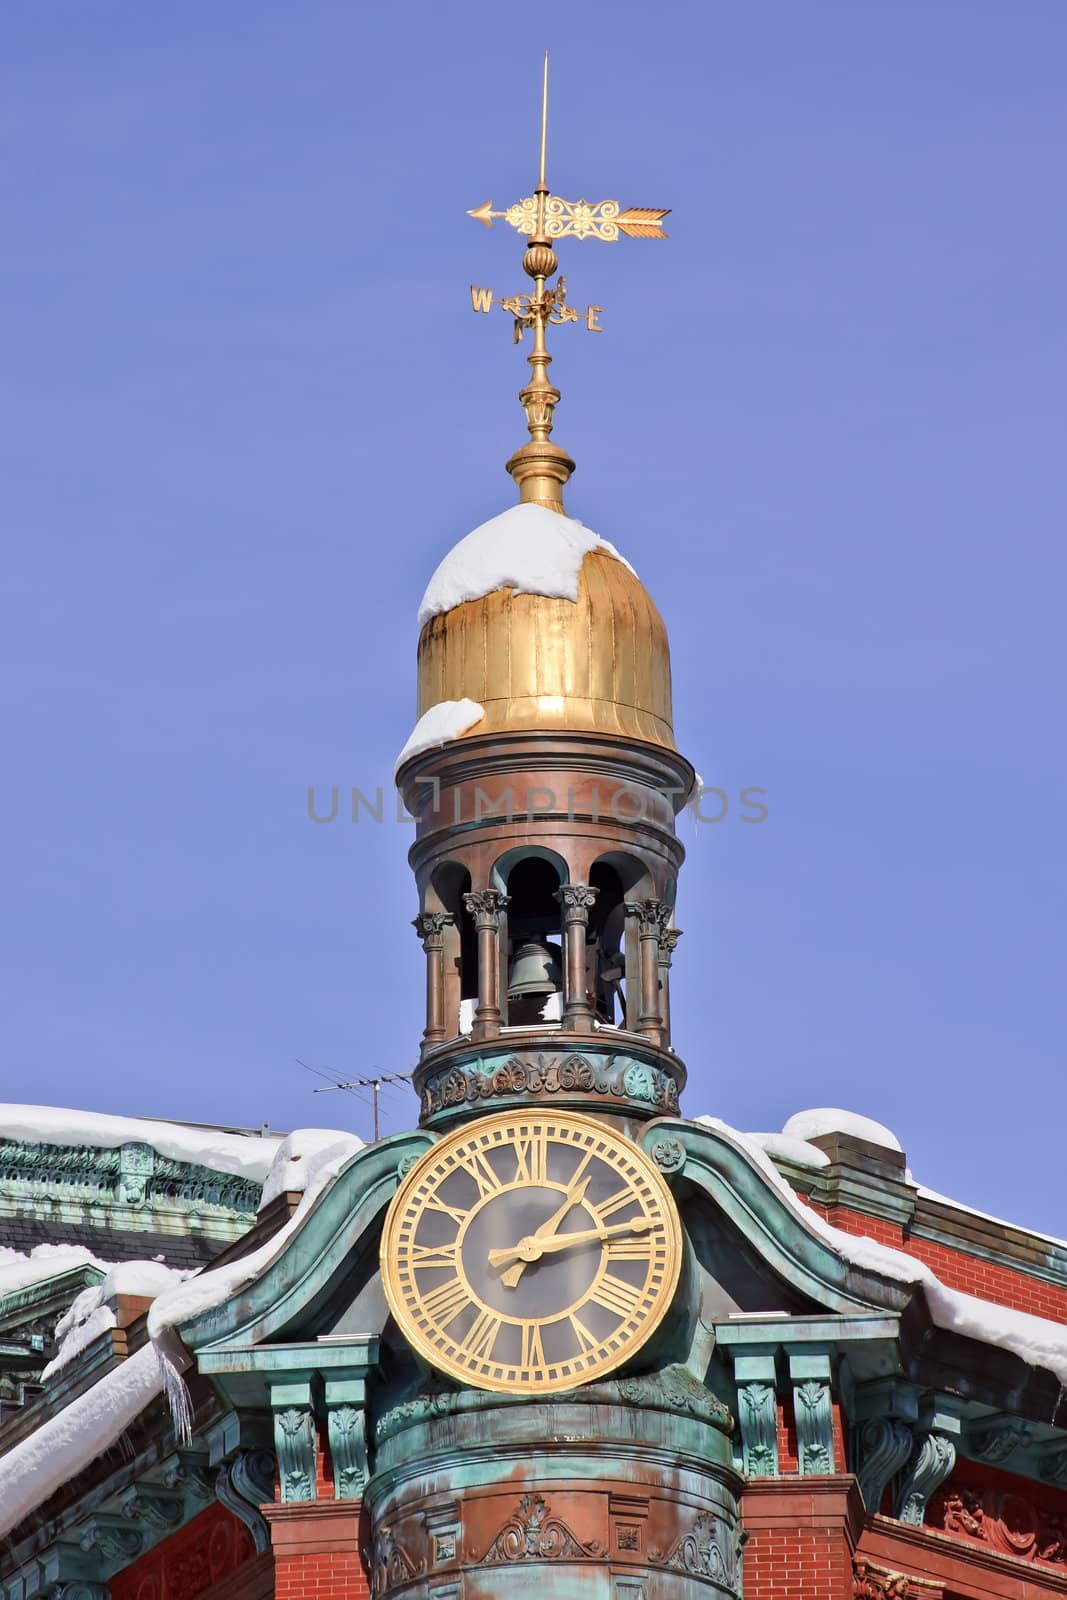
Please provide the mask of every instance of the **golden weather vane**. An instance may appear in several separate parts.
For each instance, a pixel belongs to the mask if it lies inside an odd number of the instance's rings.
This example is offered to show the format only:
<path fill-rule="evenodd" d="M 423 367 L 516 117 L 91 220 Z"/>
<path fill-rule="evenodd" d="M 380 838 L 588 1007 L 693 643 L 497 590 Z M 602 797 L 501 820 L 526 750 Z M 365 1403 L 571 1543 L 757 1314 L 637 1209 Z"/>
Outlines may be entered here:
<path fill-rule="evenodd" d="M 611 199 L 591 205 L 583 199 L 572 203 L 551 194 L 546 182 L 548 83 L 548 51 L 544 57 L 539 175 L 534 195 L 500 212 L 492 210 L 492 200 L 467 214 L 491 227 L 494 218 L 502 219 L 529 239 L 522 266 L 534 283 L 534 292 L 498 297 L 489 289 L 471 286 L 472 310 L 488 314 L 495 305 L 513 316 L 515 342 L 519 342 L 527 328 L 533 332 L 533 348 L 527 359 L 533 374 L 519 397 L 525 411 L 530 441 L 513 454 L 506 467 L 520 487 L 520 501 L 547 505 L 562 512 L 562 489 L 576 465 L 566 452 L 550 442 L 554 409 L 561 395 L 546 377 L 551 360 L 545 338 L 547 326 L 584 322 L 589 331 L 602 332 L 598 318 L 604 307 L 590 304 L 583 312 L 567 304 L 566 279 L 561 276 L 551 288 L 546 284 L 559 270 L 553 242 L 564 237 L 594 238 L 611 243 L 620 237 L 667 238 L 661 223 L 668 209 L 623 208 Z"/>

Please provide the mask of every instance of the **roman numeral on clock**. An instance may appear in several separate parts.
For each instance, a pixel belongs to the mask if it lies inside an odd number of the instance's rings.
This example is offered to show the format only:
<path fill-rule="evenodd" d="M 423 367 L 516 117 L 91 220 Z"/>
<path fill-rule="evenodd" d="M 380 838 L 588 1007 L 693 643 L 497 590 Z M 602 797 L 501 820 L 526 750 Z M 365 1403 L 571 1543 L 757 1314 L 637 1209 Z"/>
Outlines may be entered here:
<path fill-rule="evenodd" d="M 445 1327 L 464 1309 L 471 1303 L 467 1288 L 463 1281 L 457 1277 L 440 1286 L 423 1297 L 421 1304 L 423 1312 L 440 1326 Z"/>
<path fill-rule="evenodd" d="M 589 1351 L 595 1349 L 599 1341 L 572 1312 L 568 1318 L 578 1344 L 580 1353 L 584 1355 Z"/>
<path fill-rule="evenodd" d="M 542 1130 L 533 1134 L 529 1137 L 516 1139 L 514 1147 L 517 1165 L 515 1181 L 534 1184 L 544 1184 L 547 1179 L 548 1142 L 546 1133 Z"/>
<path fill-rule="evenodd" d="M 539 1368 L 545 1366 L 545 1358 L 542 1340 L 542 1331 L 540 1323 L 530 1323 L 522 1326 L 522 1348 L 520 1365 L 524 1368 Z"/>
<path fill-rule="evenodd" d="M 458 1156 L 458 1166 L 473 1179 L 478 1187 L 480 1197 L 484 1198 L 502 1189 L 502 1182 L 494 1170 L 479 1151 L 472 1151 Z"/>
<path fill-rule="evenodd" d="M 450 1269 L 454 1272 L 457 1266 L 458 1252 L 458 1242 L 447 1245 L 412 1245 L 410 1255 L 411 1267 L 421 1269 Z"/>
<path fill-rule="evenodd" d="M 486 1310 L 482 1310 L 463 1342 L 464 1350 L 471 1359 L 489 1361 L 503 1319 Z"/>
<path fill-rule="evenodd" d="M 629 1206 L 637 1205 L 640 1199 L 631 1187 L 627 1186 L 616 1192 L 606 1200 L 596 1206 L 596 1213 L 599 1219 L 603 1221 Z"/>
<path fill-rule="evenodd" d="M 610 1274 L 606 1274 L 591 1295 L 592 1301 L 622 1318 L 629 1318 L 637 1311 L 643 1298 L 643 1290 L 617 1278 Z"/>
<path fill-rule="evenodd" d="M 651 1240 L 647 1236 L 630 1238 L 620 1237 L 609 1240 L 606 1246 L 608 1262 L 637 1261 L 649 1262 L 653 1248 Z"/>

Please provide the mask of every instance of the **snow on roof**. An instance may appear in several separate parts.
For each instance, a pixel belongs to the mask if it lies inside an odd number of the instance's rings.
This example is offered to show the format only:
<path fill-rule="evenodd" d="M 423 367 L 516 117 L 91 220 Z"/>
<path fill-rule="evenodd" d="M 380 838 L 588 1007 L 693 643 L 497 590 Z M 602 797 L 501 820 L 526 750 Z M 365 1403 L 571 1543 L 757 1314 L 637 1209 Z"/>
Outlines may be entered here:
<path fill-rule="evenodd" d="M 266 1206 L 281 1193 L 290 1192 L 306 1193 L 322 1169 L 339 1158 L 343 1161 L 363 1147 L 363 1142 L 353 1134 L 327 1129 L 299 1129 L 286 1136 L 277 1150 L 274 1162 L 265 1184 L 260 1209 Z"/>
<path fill-rule="evenodd" d="M 109 1269 L 109 1264 L 98 1259 L 85 1246 L 45 1243 L 35 1247 L 28 1255 L 7 1247 L 0 1248 L 0 1299 L 52 1278 L 77 1266 L 88 1265 L 105 1275 Z"/>
<path fill-rule="evenodd" d="M 303 1186 L 303 1197 L 289 1222 L 257 1250 L 215 1269 L 207 1268 L 157 1299 L 149 1312 L 148 1325 L 150 1337 L 157 1340 L 169 1330 L 222 1304 L 248 1283 L 262 1275 L 300 1229 L 316 1201 L 345 1165 L 363 1148 L 363 1141 L 348 1132 L 324 1130 L 298 1130 L 288 1136 L 278 1154 L 277 1171 L 268 1177 L 264 1193 L 275 1194 Z"/>
<path fill-rule="evenodd" d="M 816 1108 L 800 1112 L 790 1117 L 783 1128 L 783 1134 L 807 1141 L 832 1133 L 842 1133 L 902 1154 L 902 1147 L 894 1134 L 882 1124 L 859 1114 L 836 1108 Z"/>
<path fill-rule="evenodd" d="M 445 701 L 431 707 L 420 717 L 394 764 L 394 778 L 406 761 L 427 750 L 437 748 L 463 734 L 478 723 L 485 715 L 484 706 L 465 697 L 458 701 Z"/>
<path fill-rule="evenodd" d="M 817 1146 L 804 1140 L 785 1133 L 756 1133 L 746 1134 L 747 1138 L 755 1143 L 771 1157 L 788 1161 L 810 1168 L 830 1165 L 830 1156 Z"/>
<path fill-rule="evenodd" d="M 216 1269 L 205 1269 L 159 1294 L 149 1311 L 148 1330 L 152 1341 L 4 1455 L 0 1479 L 0 1537 L 116 1441 L 141 1410 L 174 1381 L 173 1330 L 219 1305 L 263 1273 L 284 1252 L 323 1193 L 363 1145 L 354 1135 L 326 1130 L 299 1130 L 279 1143 L 276 1166 L 264 1193 L 276 1194 L 304 1184 L 304 1195 L 291 1220 L 259 1249 Z M 899 1283 L 921 1285 L 935 1325 L 1015 1353 L 1027 1362 L 1048 1369 L 1067 1385 L 1067 1327 L 1039 1317 L 1005 1308 L 946 1287 L 924 1263 L 871 1239 L 841 1232 L 802 1202 L 776 1168 L 760 1140 L 782 1136 L 747 1136 L 714 1117 L 695 1118 L 734 1146 L 762 1175 L 804 1230 L 822 1239 L 840 1258 Z"/>
<path fill-rule="evenodd" d="M 177 1383 L 171 1329 L 223 1303 L 247 1283 L 261 1276 L 291 1241 L 324 1190 L 363 1145 L 354 1135 L 326 1130 L 299 1130 L 277 1141 L 277 1168 L 268 1178 L 265 1191 L 274 1194 L 303 1187 L 303 1198 L 289 1222 L 255 1252 L 221 1267 L 204 1269 L 158 1294 L 148 1315 L 149 1344 L 103 1377 L 93 1387 L 12 1447 L 3 1457 L 0 1478 L 0 1538 L 111 1445 L 152 1399 Z"/>
<path fill-rule="evenodd" d="M 257 1182 L 264 1181 L 282 1135 L 236 1134 L 210 1128 L 45 1106 L 0 1104 L 0 1137 L 25 1143 L 58 1144 L 112 1148 L 131 1142 L 148 1143 L 162 1156 Z"/>
<path fill-rule="evenodd" d="M 529 502 L 513 506 L 475 529 L 452 548 L 432 575 L 419 608 L 420 629 L 434 616 L 508 586 L 519 592 L 577 601 L 578 579 L 584 555 L 599 548 L 633 570 L 610 542 L 605 540 L 577 520 Z"/>
<path fill-rule="evenodd" d="M 118 1324 L 113 1302 L 121 1295 L 145 1299 L 153 1299 L 191 1276 L 190 1271 L 170 1267 L 160 1261 L 133 1260 L 111 1264 L 102 1282 L 81 1291 L 56 1326 L 55 1334 L 60 1343 L 56 1354 L 42 1372 L 42 1381 L 46 1381 L 69 1363 L 98 1336 Z"/>
<path fill-rule="evenodd" d="M 1067 1384 L 1067 1326 L 1041 1317 L 1007 1308 L 946 1287 L 924 1262 L 867 1237 L 848 1234 L 830 1224 L 797 1196 L 759 1143 L 716 1118 L 701 1115 L 694 1120 L 715 1130 L 748 1157 L 760 1170 L 804 1229 L 822 1238 L 839 1257 L 855 1265 L 901 1283 L 921 1285 L 934 1323 L 939 1327 L 1012 1352 L 1025 1361 L 1051 1371 L 1063 1384 Z"/>
<path fill-rule="evenodd" d="M 1 1456 L 4 1470 L 0 1479 L 0 1535 L 4 1535 L 90 1462 L 112 1446 L 144 1408 L 163 1388 L 162 1370 L 156 1349 L 149 1343 Z"/>

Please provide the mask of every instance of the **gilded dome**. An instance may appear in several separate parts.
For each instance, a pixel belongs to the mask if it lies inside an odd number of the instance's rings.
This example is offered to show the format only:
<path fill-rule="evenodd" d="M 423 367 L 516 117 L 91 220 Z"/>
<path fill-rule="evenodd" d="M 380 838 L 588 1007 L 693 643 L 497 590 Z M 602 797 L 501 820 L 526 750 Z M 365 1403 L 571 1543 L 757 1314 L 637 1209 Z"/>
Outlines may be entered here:
<path fill-rule="evenodd" d="M 668 636 L 661 616 L 633 569 L 609 544 L 579 522 L 541 505 L 517 504 L 461 540 L 437 568 L 420 608 L 421 633 L 418 654 L 418 708 L 420 717 L 443 702 L 475 702 L 485 714 L 458 737 L 518 731 L 600 732 L 674 749 Z"/>

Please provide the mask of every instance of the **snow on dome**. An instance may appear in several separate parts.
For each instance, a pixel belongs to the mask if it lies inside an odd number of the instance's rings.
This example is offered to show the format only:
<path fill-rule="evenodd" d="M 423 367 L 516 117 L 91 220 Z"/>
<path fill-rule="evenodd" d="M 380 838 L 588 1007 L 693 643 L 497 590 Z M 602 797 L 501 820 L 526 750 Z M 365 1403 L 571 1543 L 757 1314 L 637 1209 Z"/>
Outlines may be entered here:
<path fill-rule="evenodd" d="M 579 575 L 584 555 L 599 548 L 634 572 L 615 547 L 577 520 L 529 502 L 516 505 L 479 526 L 456 544 L 437 567 L 423 596 L 418 615 L 420 629 L 434 616 L 509 586 L 516 592 L 577 601 Z"/>
<path fill-rule="evenodd" d="M 836 1108 L 814 1108 L 794 1114 L 784 1125 L 783 1134 L 806 1141 L 834 1133 L 842 1133 L 895 1152 L 903 1153 L 902 1147 L 894 1134 L 883 1125 L 862 1115 Z"/>
<path fill-rule="evenodd" d="M 234 1134 L 210 1128 L 45 1106 L 0 1104 L 0 1137 L 29 1144 L 64 1144 L 112 1149 L 131 1142 L 149 1143 L 162 1156 L 257 1182 L 265 1180 L 282 1135 Z"/>
<path fill-rule="evenodd" d="M 485 712 L 482 705 L 470 699 L 465 698 L 457 701 L 443 701 L 429 708 L 419 719 L 394 764 L 394 778 L 404 763 L 415 756 L 459 737 L 483 719 Z"/>

